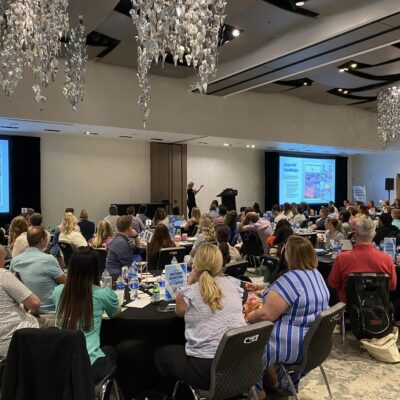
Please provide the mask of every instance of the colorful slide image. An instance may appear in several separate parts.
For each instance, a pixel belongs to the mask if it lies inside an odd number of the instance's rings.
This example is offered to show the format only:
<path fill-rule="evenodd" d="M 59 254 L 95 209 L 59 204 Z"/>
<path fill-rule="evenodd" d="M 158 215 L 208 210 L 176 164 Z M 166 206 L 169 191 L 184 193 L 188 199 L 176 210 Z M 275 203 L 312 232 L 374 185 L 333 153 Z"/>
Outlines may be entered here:
<path fill-rule="evenodd" d="M 10 213 L 10 198 L 9 175 L 9 144 L 8 140 L 0 140 L 0 213 Z"/>

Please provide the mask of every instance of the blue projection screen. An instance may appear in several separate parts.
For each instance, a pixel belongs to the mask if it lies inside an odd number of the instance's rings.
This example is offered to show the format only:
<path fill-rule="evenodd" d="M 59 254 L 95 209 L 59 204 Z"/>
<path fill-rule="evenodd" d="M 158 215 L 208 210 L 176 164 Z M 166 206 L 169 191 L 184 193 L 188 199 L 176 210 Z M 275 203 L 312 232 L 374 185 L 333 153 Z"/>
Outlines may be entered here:
<path fill-rule="evenodd" d="M 280 156 L 279 163 L 279 203 L 282 204 L 286 202 L 295 203 L 305 202 L 309 204 L 327 203 L 330 201 L 335 201 L 335 165 L 336 161 L 334 159 L 308 158 Z"/>
<path fill-rule="evenodd" d="M 4 139 L 0 139 L 0 213 L 10 213 L 10 188 L 9 165 L 9 141 Z"/>

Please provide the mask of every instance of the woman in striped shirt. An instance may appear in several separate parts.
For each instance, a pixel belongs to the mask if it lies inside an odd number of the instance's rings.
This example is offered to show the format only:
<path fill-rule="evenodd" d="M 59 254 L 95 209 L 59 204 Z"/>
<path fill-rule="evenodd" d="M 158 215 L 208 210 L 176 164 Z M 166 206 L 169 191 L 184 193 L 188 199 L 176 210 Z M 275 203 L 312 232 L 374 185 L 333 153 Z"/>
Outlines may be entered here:
<path fill-rule="evenodd" d="M 285 256 L 289 271 L 277 279 L 267 290 L 265 294 L 265 301 L 263 307 L 247 316 L 248 322 L 253 323 L 261 321 L 271 321 L 276 322 L 270 339 L 265 349 L 263 360 L 265 371 L 263 382 L 265 390 L 270 393 L 276 392 L 279 388 L 288 389 L 288 382 L 284 380 L 284 375 L 277 366 L 281 363 L 296 364 L 301 362 L 303 341 L 306 334 L 319 313 L 328 308 L 329 292 L 322 276 L 316 269 L 318 262 L 315 251 L 310 241 L 300 236 L 293 235 L 288 238 L 285 250 Z M 298 384 L 300 376 L 298 376 L 294 384 Z M 264 398 L 262 393 L 259 398 Z"/>

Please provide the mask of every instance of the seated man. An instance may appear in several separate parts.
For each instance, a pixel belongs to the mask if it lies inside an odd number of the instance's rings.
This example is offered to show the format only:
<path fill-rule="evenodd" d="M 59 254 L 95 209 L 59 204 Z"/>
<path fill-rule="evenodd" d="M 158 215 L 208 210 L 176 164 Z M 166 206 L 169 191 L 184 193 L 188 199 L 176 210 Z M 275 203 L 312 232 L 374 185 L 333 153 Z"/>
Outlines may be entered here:
<path fill-rule="evenodd" d="M 115 205 L 111 205 L 109 208 L 109 215 L 104 218 L 106 220 L 110 222 L 112 229 L 112 230 L 114 237 L 117 233 L 117 227 L 116 223 L 118 218 L 119 218 L 118 213 L 118 207 Z"/>
<path fill-rule="evenodd" d="M 287 217 L 282 211 L 280 206 L 276 204 L 272 206 L 272 212 L 274 216 L 274 223 L 277 224 L 280 220 L 285 219 L 287 219 Z"/>
<path fill-rule="evenodd" d="M 354 236 L 356 244 L 353 250 L 339 254 L 335 260 L 330 274 L 328 278 L 328 282 L 331 287 L 337 289 L 339 300 L 346 303 L 346 295 L 345 291 L 347 278 L 350 273 L 387 273 L 390 277 L 390 285 L 389 290 L 392 291 L 396 289 L 397 280 L 396 273 L 393 261 L 390 255 L 380 252 L 373 247 L 372 240 L 375 234 L 375 225 L 373 221 L 369 219 L 362 219 L 357 222 Z"/>
<path fill-rule="evenodd" d="M 268 253 L 269 249 L 269 245 L 267 243 L 267 238 L 273 234 L 272 229 L 271 223 L 269 221 L 261 219 L 258 214 L 254 212 L 251 212 L 246 215 L 245 219 L 241 222 L 239 230 L 241 232 L 252 231 L 256 231 L 261 241 L 263 248 L 264 253 Z"/>
<path fill-rule="evenodd" d="M 133 206 L 129 206 L 127 209 L 127 215 L 132 217 L 132 228 L 139 234 L 145 230 L 145 226 L 141 219 L 139 217 L 135 216 L 135 207 Z"/>
<path fill-rule="evenodd" d="M 215 218 L 214 217 L 214 222 L 213 220 L 215 226 L 222 224 L 224 224 L 225 218 L 226 215 L 228 211 L 226 206 L 222 204 L 221 204 L 218 211 L 219 215 Z"/>
<path fill-rule="evenodd" d="M 127 215 L 123 216 L 119 217 L 116 224 L 118 232 L 108 247 L 108 250 L 106 262 L 106 269 L 115 281 L 121 273 L 122 266 L 131 266 L 133 259 L 133 250 L 128 239 L 133 238 L 137 248 L 142 247 L 138 233 L 132 228 L 132 217 Z"/>
<path fill-rule="evenodd" d="M 55 306 L 52 299 L 52 294 L 55 287 L 59 284 L 65 283 L 66 278 L 57 261 L 52 255 L 43 253 L 43 249 L 47 247 L 47 235 L 44 227 L 31 227 L 27 233 L 27 238 L 29 246 L 23 253 L 13 259 L 10 266 L 10 271 L 18 273 L 21 280 L 29 289 L 36 293 L 42 303 L 40 309 L 40 314 L 55 314 Z"/>
<path fill-rule="evenodd" d="M 325 232 L 325 223 L 329 213 L 329 211 L 327 207 L 321 207 L 320 212 L 320 218 L 316 220 L 316 223 L 311 226 L 311 229 L 314 230 L 324 230 Z"/>
<path fill-rule="evenodd" d="M 6 357 L 12 336 L 15 330 L 23 328 L 39 328 L 39 321 L 33 316 L 39 314 L 40 301 L 38 297 L 34 294 L 10 272 L 4 269 L 4 264 L 6 252 L 3 246 L 0 246 L 0 357 Z M 21 304 L 30 312 L 28 314 L 21 305 Z"/>
<path fill-rule="evenodd" d="M 25 233 L 19 236 L 14 243 L 13 252 L 14 257 L 24 252 L 29 246 L 27 239 L 27 234 Z M 42 226 L 42 218 L 41 214 L 37 213 L 33 213 L 30 218 L 31 227 L 38 227 Z M 50 232 L 46 231 L 47 239 L 47 241 L 46 250 L 50 242 L 51 238 Z"/>

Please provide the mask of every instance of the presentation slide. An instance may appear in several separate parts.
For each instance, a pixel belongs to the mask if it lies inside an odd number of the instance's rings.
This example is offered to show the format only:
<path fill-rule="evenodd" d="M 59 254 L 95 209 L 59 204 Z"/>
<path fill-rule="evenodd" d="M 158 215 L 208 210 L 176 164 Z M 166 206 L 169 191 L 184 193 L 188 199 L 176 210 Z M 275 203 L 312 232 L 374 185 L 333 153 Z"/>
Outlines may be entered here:
<path fill-rule="evenodd" d="M 327 203 L 335 200 L 335 159 L 304 158 L 284 156 L 280 156 L 279 169 L 279 203 L 282 204 L 286 202 L 293 203 L 307 202 L 308 204 Z"/>
<path fill-rule="evenodd" d="M 0 139 L 0 213 L 10 213 L 10 189 L 9 166 L 9 141 L 4 139 Z"/>

